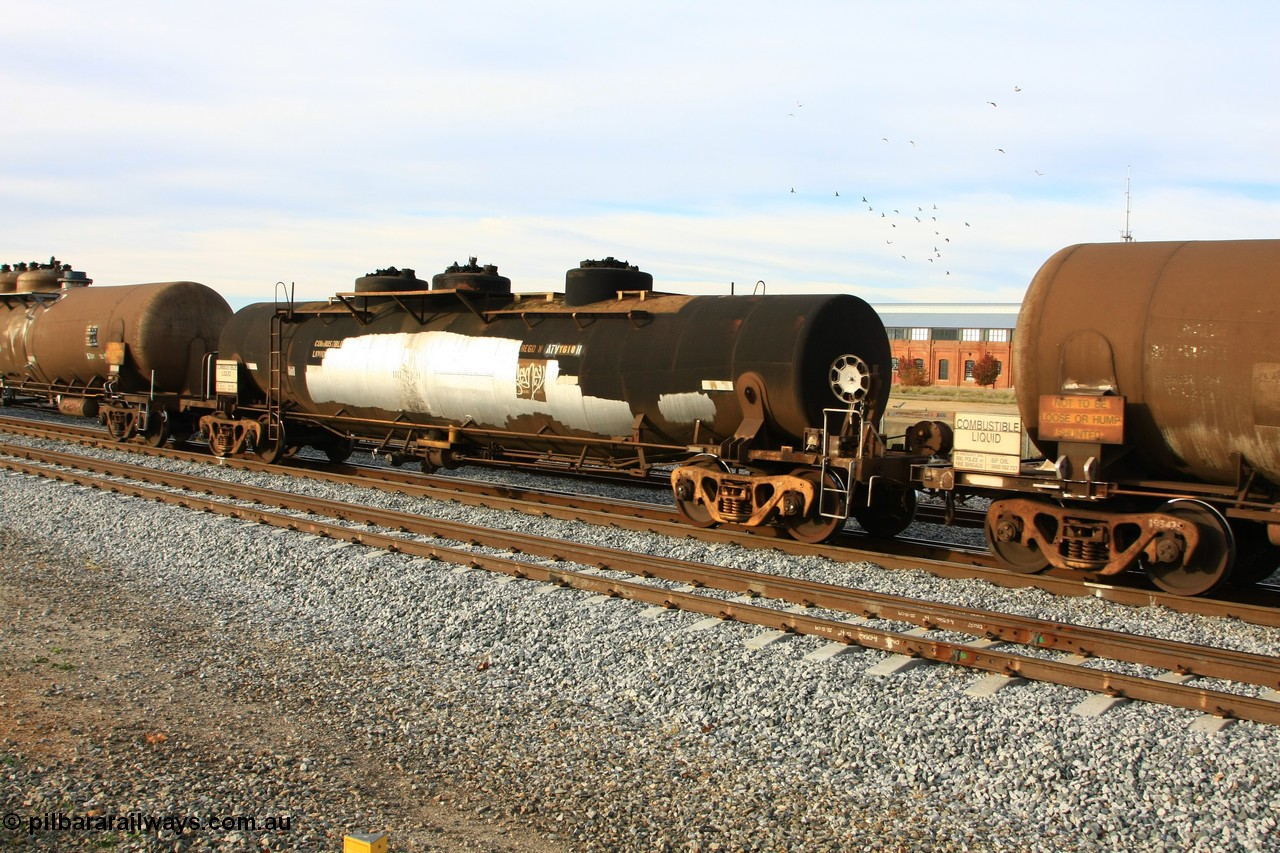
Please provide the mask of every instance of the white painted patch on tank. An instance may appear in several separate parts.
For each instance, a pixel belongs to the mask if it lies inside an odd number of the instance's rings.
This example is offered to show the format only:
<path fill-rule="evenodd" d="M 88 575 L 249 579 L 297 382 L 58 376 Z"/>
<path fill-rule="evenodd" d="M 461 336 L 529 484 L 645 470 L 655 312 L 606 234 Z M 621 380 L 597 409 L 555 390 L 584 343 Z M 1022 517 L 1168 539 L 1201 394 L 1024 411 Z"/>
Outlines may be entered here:
<path fill-rule="evenodd" d="M 658 408 L 664 419 L 671 423 L 688 424 L 699 420 L 712 422 L 715 418 L 715 404 L 708 394 L 697 392 L 664 394 L 659 397 Z"/>
<path fill-rule="evenodd" d="M 481 424 L 501 427 L 519 416 L 545 415 L 569 427 L 601 435 L 630 435 L 634 416 L 627 402 L 584 396 L 573 377 L 560 382 L 558 360 L 532 360 L 538 370 L 531 381 L 528 361 L 521 367 L 520 340 L 460 335 L 448 331 L 367 335 L 345 339 L 340 346 L 327 349 L 320 365 L 308 365 L 306 376 L 308 393 L 315 402 L 389 411 L 419 413 L 455 421 L 470 418 Z"/>

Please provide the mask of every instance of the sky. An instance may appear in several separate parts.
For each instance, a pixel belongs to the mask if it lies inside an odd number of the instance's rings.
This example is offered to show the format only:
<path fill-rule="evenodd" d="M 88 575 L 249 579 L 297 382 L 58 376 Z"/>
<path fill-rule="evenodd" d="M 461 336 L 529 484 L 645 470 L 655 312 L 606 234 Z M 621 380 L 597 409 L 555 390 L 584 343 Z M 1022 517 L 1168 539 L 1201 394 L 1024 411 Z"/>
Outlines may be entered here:
<path fill-rule="evenodd" d="M 0 0 L 5 46 L 0 52 L 0 262 L 65 260 L 103 285 L 193 279 L 219 290 L 234 306 L 272 299 L 281 281 L 300 299 L 324 299 L 378 268 L 410 267 L 423 279 L 473 255 L 511 278 L 516 291 L 562 290 L 565 270 L 610 255 L 654 274 L 655 289 L 678 293 L 851 292 L 871 302 L 1018 302 L 1039 265 L 1064 245 L 1121 240 L 1126 228 L 1138 240 L 1280 238 L 1280 5 L 1270 2 L 809 2 L 574 2 L 363 2 Z"/>

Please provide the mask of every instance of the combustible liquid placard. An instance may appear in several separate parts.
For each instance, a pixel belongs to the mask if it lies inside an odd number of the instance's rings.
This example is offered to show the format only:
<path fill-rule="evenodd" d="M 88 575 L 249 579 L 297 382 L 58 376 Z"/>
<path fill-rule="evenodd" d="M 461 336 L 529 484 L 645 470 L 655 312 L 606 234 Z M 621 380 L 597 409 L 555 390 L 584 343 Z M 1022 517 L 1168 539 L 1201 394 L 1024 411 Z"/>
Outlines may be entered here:
<path fill-rule="evenodd" d="M 1022 433 L 1021 419 L 1018 415 L 983 413 L 961 413 L 955 418 L 952 462 L 956 469 L 962 470 L 1010 474 L 1018 474 L 1021 453 Z"/>

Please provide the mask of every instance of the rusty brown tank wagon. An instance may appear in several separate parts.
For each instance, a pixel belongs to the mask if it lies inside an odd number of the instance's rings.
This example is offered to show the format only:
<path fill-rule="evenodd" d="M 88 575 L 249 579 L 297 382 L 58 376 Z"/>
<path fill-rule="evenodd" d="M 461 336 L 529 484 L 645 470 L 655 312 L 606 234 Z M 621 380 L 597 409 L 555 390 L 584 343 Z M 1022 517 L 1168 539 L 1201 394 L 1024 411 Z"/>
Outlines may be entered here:
<path fill-rule="evenodd" d="M 1013 348 L 1020 419 L 1045 461 L 1029 463 L 972 453 L 977 464 L 927 467 L 919 473 L 923 485 L 950 491 L 982 491 L 996 498 L 988 511 L 987 534 L 992 551 L 1012 570 L 1034 572 L 1053 566 L 1103 576 L 1140 565 L 1162 589 L 1189 594 L 1204 593 L 1230 580 L 1251 583 L 1277 569 L 1280 540 L 1280 298 L 1280 240 L 1090 244 L 1067 247 L 1048 260 L 1034 277 L 1023 301 Z M 957 449 L 968 431 L 957 429 Z"/>
<path fill-rule="evenodd" d="M 201 284 L 186 281 L 90 288 L 93 280 L 52 258 L 49 264 L 21 264 L 15 272 L 15 288 L 0 293 L 0 377 L 6 399 L 19 394 L 47 398 L 66 413 L 92 417 L 101 414 L 116 437 L 124 439 L 140 431 L 156 444 L 167 438 L 170 414 L 179 415 L 203 396 L 202 391 L 222 329 L 232 311 L 221 295 Z"/>
<path fill-rule="evenodd" d="M 349 452 L 351 437 L 376 444 L 378 451 L 402 460 L 419 459 L 426 469 L 475 462 L 605 468 L 643 473 L 655 465 L 675 465 L 671 478 L 678 506 L 692 523 L 783 523 L 797 538 L 822 539 L 834 533 L 851 514 L 891 536 L 909 524 L 915 507 L 906 456 L 889 454 L 870 428 L 886 403 L 890 346 L 878 316 L 864 301 L 850 295 L 692 296 L 655 292 L 651 275 L 612 258 L 568 270 L 564 293 L 514 294 L 508 279 L 472 261 L 434 276 L 429 286 L 410 270 L 386 270 L 358 279 L 354 290 L 321 302 L 287 305 L 260 303 L 237 312 L 223 332 L 219 364 L 221 409 L 201 421 L 217 452 L 232 454 L 251 444 L 272 459 L 304 444 L 320 447 L 336 459 Z"/>

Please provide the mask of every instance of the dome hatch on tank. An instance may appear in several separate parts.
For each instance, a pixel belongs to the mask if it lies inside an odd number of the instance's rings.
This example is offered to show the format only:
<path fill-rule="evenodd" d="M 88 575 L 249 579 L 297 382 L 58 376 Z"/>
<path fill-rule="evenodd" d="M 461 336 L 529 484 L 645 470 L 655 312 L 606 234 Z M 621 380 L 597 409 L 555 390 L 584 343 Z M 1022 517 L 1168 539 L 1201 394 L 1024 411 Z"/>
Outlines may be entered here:
<path fill-rule="evenodd" d="M 407 268 L 401 270 L 393 266 L 370 273 L 355 280 L 355 292 L 362 293 L 418 291 L 427 290 L 427 283 L 417 278 L 414 270 Z"/>
<path fill-rule="evenodd" d="M 60 277 L 66 272 L 70 272 L 70 265 L 59 263 L 55 257 L 51 257 L 49 262 L 45 264 L 34 262 L 25 265 L 26 269 L 18 274 L 16 278 L 16 291 L 26 293 L 49 292 L 57 292 L 60 288 Z"/>
<path fill-rule="evenodd" d="M 432 277 L 431 290 L 461 290 L 495 294 L 511 294 L 511 283 L 509 278 L 498 274 L 498 266 L 490 264 L 478 265 L 476 257 L 470 257 L 468 264 L 464 266 L 456 262 L 442 272 Z"/>
<path fill-rule="evenodd" d="M 583 260 L 578 268 L 566 271 L 565 304 L 569 306 L 579 306 L 607 300 L 615 300 L 619 291 L 651 292 L 653 288 L 653 276 L 624 261 L 620 261 L 610 256 L 602 260 Z"/>

